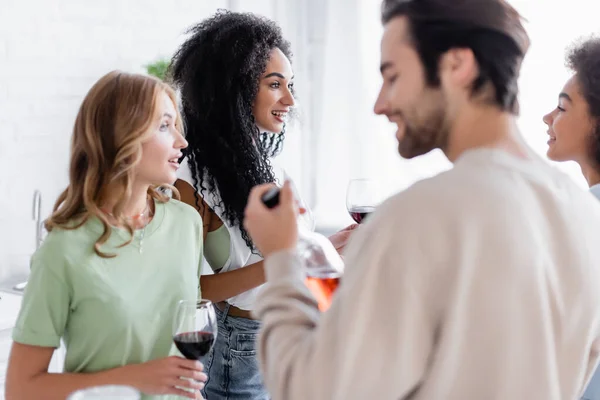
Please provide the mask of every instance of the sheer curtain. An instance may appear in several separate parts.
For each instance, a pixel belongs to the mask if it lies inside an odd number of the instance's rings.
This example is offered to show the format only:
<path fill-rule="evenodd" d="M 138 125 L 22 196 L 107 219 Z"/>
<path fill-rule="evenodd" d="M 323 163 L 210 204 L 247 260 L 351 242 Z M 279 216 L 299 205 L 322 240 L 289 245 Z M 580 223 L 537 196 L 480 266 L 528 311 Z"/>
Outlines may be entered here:
<path fill-rule="evenodd" d="M 314 86 L 311 98 L 319 110 L 313 113 L 315 131 L 311 135 L 311 150 L 314 155 L 314 162 L 312 203 L 319 228 L 324 231 L 339 228 L 351 222 L 345 208 L 346 184 L 351 177 L 375 177 L 388 194 L 400 191 L 415 182 L 450 168 L 450 164 L 439 151 L 413 160 L 403 160 L 398 155 L 393 126 L 383 117 L 375 116 L 372 111 L 381 81 L 379 71 L 381 27 L 380 18 L 380 1 L 366 0 L 328 0 L 326 9 L 325 44 L 321 60 L 322 76 Z M 521 98 L 521 113 L 519 125 L 528 143 L 541 155 L 545 155 L 547 136 L 542 116 L 556 106 L 557 95 L 569 74 L 564 65 L 565 48 L 577 38 L 594 32 L 598 26 L 597 11 L 600 6 L 583 0 L 573 0 L 568 4 L 558 0 L 515 0 L 511 2 L 528 21 L 526 25 L 532 40 L 532 46 L 525 60 L 520 78 Z M 576 165 L 568 163 L 556 165 L 584 187 L 584 182 Z"/>
<path fill-rule="evenodd" d="M 353 222 L 349 217 L 345 205 L 346 188 L 349 179 L 366 177 L 376 179 L 385 193 L 390 194 L 403 189 L 417 180 L 436 174 L 450 166 L 439 151 L 412 161 L 403 160 L 398 156 L 395 129 L 384 117 L 377 116 L 372 112 L 381 82 L 379 71 L 380 55 L 380 39 L 383 31 L 380 21 L 380 2 L 371 0 L 330 0 L 328 4 L 322 81 L 318 88 L 320 92 L 316 99 L 321 105 L 321 112 L 313 117 L 317 119 L 317 133 L 313 142 L 313 150 L 316 155 L 315 194 L 314 209 L 318 227 L 323 230 L 339 228 Z"/>

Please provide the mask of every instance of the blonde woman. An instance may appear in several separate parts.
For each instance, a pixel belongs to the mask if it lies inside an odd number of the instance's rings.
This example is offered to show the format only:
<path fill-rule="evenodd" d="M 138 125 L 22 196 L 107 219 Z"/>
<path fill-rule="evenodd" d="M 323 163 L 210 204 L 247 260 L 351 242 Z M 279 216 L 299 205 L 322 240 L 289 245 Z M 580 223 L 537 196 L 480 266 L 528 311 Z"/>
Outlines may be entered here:
<path fill-rule="evenodd" d="M 188 205 L 164 196 L 158 189 L 162 184 L 175 181 L 181 150 L 188 145 L 181 132 L 181 121 L 173 91 L 157 79 L 115 71 L 104 76 L 91 88 L 81 106 L 74 125 L 68 187 L 59 197 L 52 214 L 46 223 L 49 234 L 41 248 L 32 257 L 29 281 L 13 336 L 14 342 L 8 366 L 6 392 L 7 400 L 32 399 L 65 399 L 68 394 L 85 387 L 110 384 L 123 384 L 137 388 L 149 400 L 153 395 L 174 394 L 189 398 L 200 398 L 199 392 L 206 378 L 199 362 L 169 355 L 172 349 L 172 317 L 178 300 L 198 298 L 202 246 L 202 222 L 196 211 Z M 62 338 L 66 346 L 65 373 L 48 374 L 49 360 Z"/>

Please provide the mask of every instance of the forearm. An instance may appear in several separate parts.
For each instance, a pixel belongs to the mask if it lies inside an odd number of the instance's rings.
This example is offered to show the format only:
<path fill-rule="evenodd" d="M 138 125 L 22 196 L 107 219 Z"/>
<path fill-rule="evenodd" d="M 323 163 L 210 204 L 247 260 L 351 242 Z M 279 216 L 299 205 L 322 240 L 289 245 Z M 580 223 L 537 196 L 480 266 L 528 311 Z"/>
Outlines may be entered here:
<path fill-rule="evenodd" d="M 68 395 L 78 390 L 94 386 L 109 385 L 124 385 L 128 384 L 126 371 L 124 371 L 125 367 L 116 368 L 96 373 L 42 373 L 32 377 L 26 381 L 22 382 L 15 382 L 8 378 L 6 386 L 6 400 L 26 400 L 40 398 L 47 400 L 62 400 L 67 399 Z"/>
<path fill-rule="evenodd" d="M 268 257 L 265 266 L 268 281 L 265 289 L 260 292 L 253 312 L 263 323 L 258 348 L 264 382 L 273 398 L 292 400 L 310 399 L 314 400 L 382 398 L 403 398 L 413 391 L 425 373 L 435 330 L 425 317 L 426 313 L 416 298 L 414 280 L 408 279 L 401 285 L 403 276 L 381 271 L 384 265 L 392 264 L 388 259 L 368 261 L 370 254 L 363 255 L 359 263 L 363 268 L 350 269 L 344 276 L 331 307 L 326 313 L 319 312 L 316 301 L 304 283 L 301 261 L 293 253 L 279 252 Z M 391 313 L 384 305 L 394 305 Z"/>
<path fill-rule="evenodd" d="M 298 260 L 291 255 L 282 252 L 269 258 L 266 266 L 268 278 L 267 287 L 258 297 L 254 313 L 264 324 L 259 340 L 259 358 L 264 381 L 274 398 L 297 399 L 313 399 L 318 391 L 313 390 L 314 385 L 319 384 L 329 373 L 328 363 L 333 361 L 329 353 L 316 354 L 313 333 L 321 317 L 316 302 L 304 284 L 302 268 L 296 264 Z M 313 363 L 317 354 L 319 373 L 313 376 Z M 279 265 L 272 269 L 274 263 Z"/>
<path fill-rule="evenodd" d="M 220 302 L 255 288 L 265 283 L 265 275 L 264 273 L 263 260 L 254 264 L 238 269 L 232 271 L 224 272 L 212 275 L 202 275 L 200 281 L 200 286 L 203 298 L 208 299 L 214 302 Z"/>

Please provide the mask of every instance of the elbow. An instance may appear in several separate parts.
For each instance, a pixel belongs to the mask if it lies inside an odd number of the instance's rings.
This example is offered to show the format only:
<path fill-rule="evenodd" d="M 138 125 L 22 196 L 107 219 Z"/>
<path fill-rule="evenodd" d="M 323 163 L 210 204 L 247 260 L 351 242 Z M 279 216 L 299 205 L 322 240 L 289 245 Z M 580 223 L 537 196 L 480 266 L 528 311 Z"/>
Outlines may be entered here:
<path fill-rule="evenodd" d="M 45 373 L 41 373 L 38 375 L 31 376 L 15 379 L 8 378 L 6 381 L 4 400 L 30 400 L 36 398 L 46 398 L 45 396 L 40 394 L 40 390 L 46 389 L 42 383 L 43 379 L 40 381 L 39 379 L 48 374 Z"/>
<path fill-rule="evenodd" d="M 11 362 L 9 362 L 8 367 L 6 371 L 6 380 L 4 388 L 4 398 L 7 400 L 18 400 L 23 399 L 22 391 L 25 386 L 25 382 L 19 382 L 14 375 L 15 375 L 15 371 L 11 367 Z"/>
<path fill-rule="evenodd" d="M 4 395 L 6 400 L 27 400 L 26 387 L 28 386 L 27 382 L 17 382 L 13 379 L 8 379 L 6 382 L 5 391 Z"/>
<path fill-rule="evenodd" d="M 10 361 L 7 370 L 6 381 L 4 389 L 4 400 L 28 400 L 39 397 L 39 393 L 36 394 L 37 379 L 46 373 L 41 371 L 39 374 L 34 374 L 24 373 L 24 371 L 19 371 L 17 367 L 11 367 Z"/>
<path fill-rule="evenodd" d="M 54 349 L 53 347 L 42 347 L 22 344 L 14 340 L 11 351 L 6 374 L 5 397 L 8 400 L 26 400 L 43 397 L 57 398 L 53 394 L 46 392 L 50 389 L 47 384 L 43 384 L 47 381 L 45 378 L 48 374 L 48 368 Z"/>

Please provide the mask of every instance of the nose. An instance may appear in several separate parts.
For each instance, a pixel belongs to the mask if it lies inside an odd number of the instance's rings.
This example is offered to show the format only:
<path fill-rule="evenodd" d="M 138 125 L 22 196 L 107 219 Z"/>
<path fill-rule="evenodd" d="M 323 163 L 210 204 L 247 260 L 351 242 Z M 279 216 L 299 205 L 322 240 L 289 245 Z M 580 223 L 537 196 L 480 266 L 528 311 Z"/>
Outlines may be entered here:
<path fill-rule="evenodd" d="M 543 121 L 546 125 L 551 126 L 553 121 L 553 115 L 554 111 L 551 112 L 543 116 Z"/>
<path fill-rule="evenodd" d="M 389 107 L 388 104 L 387 97 L 384 95 L 383 90 L 383 86 L 381 89 L 374 105 L 374 113 L 377 115 L 384 115 L 388 114 Z"/>
<path fill-rule="evenodd" d="M 293 94 L 290 88 L 286 88 L 286 91 L 284 96 L 281 100 L 281 101 L 285 106 L 292 107 L 295 105 L 295 99 Z"/>
<path fill-rule="evenodd" d="M 180 131 L 177 131 L 174 145 L 176 145 L 174 147 L 178 149 L 184 149 L 188 147 L 188 142 Z"/>

